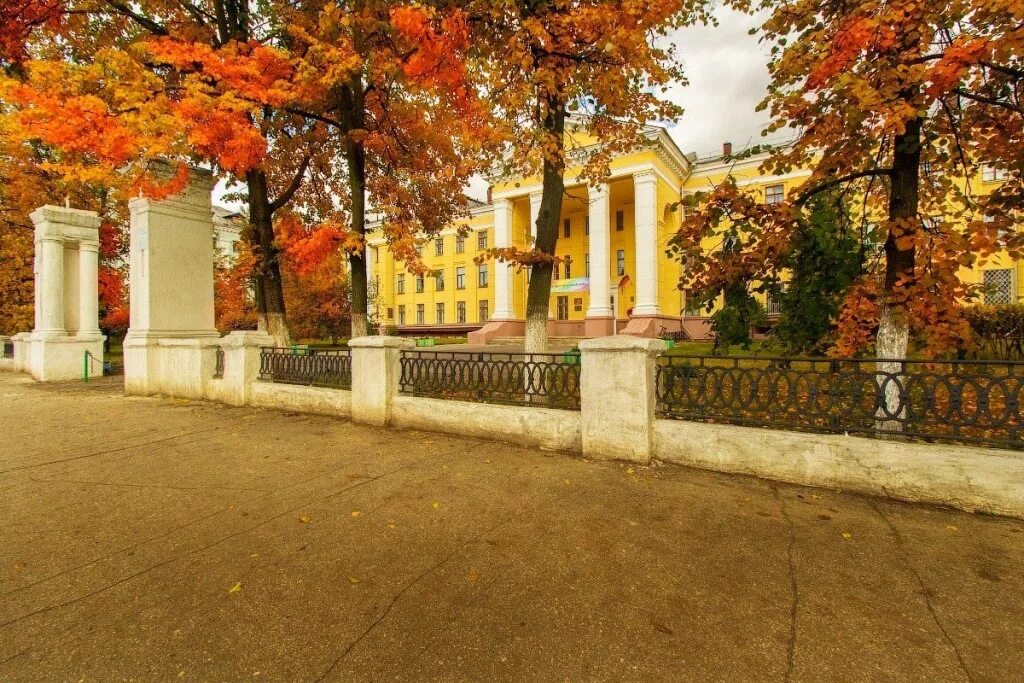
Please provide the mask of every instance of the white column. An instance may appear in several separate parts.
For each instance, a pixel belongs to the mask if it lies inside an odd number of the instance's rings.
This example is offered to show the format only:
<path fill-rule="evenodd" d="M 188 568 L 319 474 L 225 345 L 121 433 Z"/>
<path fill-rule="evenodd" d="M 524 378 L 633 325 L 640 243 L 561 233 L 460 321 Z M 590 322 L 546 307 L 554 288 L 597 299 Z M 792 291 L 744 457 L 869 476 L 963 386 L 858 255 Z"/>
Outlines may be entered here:
<path fill-rule="evenodd" d="M 512 270 L 508 264 L 495 260 L 495 310 L 492 318 L 496 320 L 513 320 L 515 316 L 512 295 Z M 512 246 L 512 227 L 513 205 L 508 198 L 494 200 L 495 242 L 495 248 L 502 248 Z"/>
<path fill-rule="evenodd" d="M 98 322 L 98 273 L 99 245 L 95 243 L 80 242 L 79 261 L 79 336 L 100 334 Z"/>
<path fill-rule="evenodd" d="M 42 328 L 42 288 L 38 286 L 34 286 L 34 323 L 33 330 L 37 330 Z M 39 283 L 41 275 L 41 264 L 42 242 L 37 237 L 34 241 L 34 262 L 33 269 L 34 283 Z"/>
<path fill-rule="evenodd" d="M 588 244 L 590 264 L 590 296 L 586 317 L 612 317 L 610 293 L 610 212 L 609 189 L 608 184 L 604 184 L 589 189 L 589 231 Z"/>
<path fill-rule="evenodd" d="M 41 240 L 42 254 L 40 269 L 41 278 L 37 281 L 37 285 L 40 289 L 40 303 L 42 310 L 40 319 L 41 328 L 35 331 L 47 334 L 65 334 L 64 319 L 64 245 L 63 240 L 45 237 Z"/>
<path fill-rule="evenodd" d="M 657 237 L 657 177 L 653 171 L 644 171 L 634 175 L 635 205 L 635 252 L 636 300 L 633 312 L 633 316 L 651 316 L 660 314 L 660 307 L 658 301 L 658 260 Z"/>
<path fill-rule="evenodd" d="M 537 223 L 539 216 L 543 194 L 538 191 L 529 194 L 530 204 L 530 222 L 529 229 L 532 240 L 535 241 L 537 236 Z"/>

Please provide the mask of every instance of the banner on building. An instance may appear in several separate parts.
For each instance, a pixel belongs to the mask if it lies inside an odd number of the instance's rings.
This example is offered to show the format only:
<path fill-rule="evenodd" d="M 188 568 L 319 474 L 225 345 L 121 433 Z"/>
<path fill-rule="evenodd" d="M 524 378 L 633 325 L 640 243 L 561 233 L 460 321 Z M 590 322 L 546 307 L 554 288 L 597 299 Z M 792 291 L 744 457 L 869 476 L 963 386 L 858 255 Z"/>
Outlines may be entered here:
<path fill-rule="evenodd" d="M 589 291 L 590 286 L 589 277 L 579 277 L 555 281 L 552 283 L 551 294 L 558 294 L 576 292 L 584 292 Z"/>

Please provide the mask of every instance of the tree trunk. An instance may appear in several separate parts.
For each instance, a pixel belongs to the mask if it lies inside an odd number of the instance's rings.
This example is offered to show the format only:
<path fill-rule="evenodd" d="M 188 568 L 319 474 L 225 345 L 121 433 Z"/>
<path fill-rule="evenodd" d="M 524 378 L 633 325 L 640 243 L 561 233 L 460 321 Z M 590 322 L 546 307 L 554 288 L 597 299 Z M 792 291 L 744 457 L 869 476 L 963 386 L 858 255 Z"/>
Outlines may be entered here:
<path fill-rule="evenodd" d="M 898 361 L 906 359 L 909 342 L 909 322 L 906 310 L 893 304 L 890 298 L 900 282 L 905 285 L 913 280 L 915 267 L 915 249 L 913 244 L 901 246 L 899 238 L 912 238 L 918 227 L 919 179 L 921 147 L 921 120 L 917 118 L 908 122 L 903 133 L 895 139 L 888 212 L 890 226 L 885 244 L 886 268 L 882 306 L 876 343 L 876 357 L 887 360 Z M 906 406 L 901 403 L 903 362 L 878 363 L 878 380 L 882 401 L 878 414 L 889 419 L 877 421 L 878 428 L 888 431 L 902 431 L 901 421 L 906 417 Z"/>
<path fill-rule="evenodd" d="M 349 253 L 351 300 L 351 338 L 368 336 L 368 278 L 366 256 L 366 247 L 364 242 L 361 251 Z M 353 233 L 365 238 L 366 231 L 365 218 L 365 153 L 360 143 L 352 141 L 350 136 L 346 146 L 345 153 L 348 169 L 349 188 L 351 197 L 351 207 L 350 228 Z M 343 98 L 351 101 L 350 116 L 350 131 L 362 129 L 362 91 L 361 78 L 356 77 L 358 90 L 347 88 L 351 97 Z"/>
<path fill-rule="evenodd" d="M 277 346 L 288 346 L 291 342 L 286 320 L 286 312 L 279 258 L 274 236 L 272 207 L 269 198 L 266 174 L 260 170 L 251 170 L 246 174 L 250 222 L 249 238 L 256 261 L 254 272 L 254 285 L 258 324 L 258 329 L 272 336 Z"/>
<path fill-rule="evenodd" d="M 345 137 L 344 150 L 347 166 L 351 205 L 350 229 L 352 233 L 364 238 L 366 234 L 365 215 L 366 172 L 365 153 L 361 139 L 355 139 L 354 133 L 364 131 L 366 118 L 363 73 L 357 70 L 338 91 L 339 118 L 343 127 L 342 133 Z M 363 241 L 361 251 L 349 253 L 351 304 L 351 339 L 368 335 L 368 279 L 365 241 Z M 363 37 L 358 28 L 353 28 L 353 45 L 356 52 L 362 54 L 365 48 Z M 357 14 L 363 11 L 364 0 L 355 0 L 352 11 Z"/>
<path fill-rule="evenodd" d="M 542 197 L 536 227 L 536 248 L 544 254 L 554 257 L 564 194 L 564 163 L 561 159 L 566 114 L 562 103 L 551 103 L 543 124 L 545 131 L 557 140 L 559 161 L 555 162 L 545 159 L 543 167 Z M 543 261 L 532 266 L 526 308 L 525 353 L 542 353 L 547 350 L 548 336 L 548 320 L 553 265 L 552 261 Z"/>

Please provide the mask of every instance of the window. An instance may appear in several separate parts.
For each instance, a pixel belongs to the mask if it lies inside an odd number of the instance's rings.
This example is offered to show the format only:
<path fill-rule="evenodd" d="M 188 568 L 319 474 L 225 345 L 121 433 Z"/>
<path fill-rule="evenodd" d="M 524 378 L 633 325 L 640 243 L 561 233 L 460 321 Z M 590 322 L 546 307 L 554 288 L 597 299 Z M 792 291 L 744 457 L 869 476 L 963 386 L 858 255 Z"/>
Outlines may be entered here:
<path fill-rule="evenodd" d="M 478 250 L 486 250 L 488 247 L 488 235 L 486 231 L 481 231 L 477 233 L 477 244 Z"/>
<path fill-rule="evenodd" d="M 684 315 L 688 317 L 701 317 L 704 313 L 703 308 L 699 305 L 697 297 L 692 294 L 690 290 L 685 290 L 685 302 Z"/>
<path fill-rule="evenodd" d="M 616 255 L 616 272 L 619 277 L 625 275 L 625 257 L 624 250 L 617 250 Z"/>
<path fill-rule="evenodd" d="M 479 322 L 483 323 L 488 321 L 489 317 L 489 301 L 485 300 L 481 300 L 479 303 Z"/>
<path fill-rule="evenodd" d="M 394 319 L 394 310 L 392 307 L 388 307 L 387 312 L 386 319 L 390 320 Z"/>
<path fill-rule="evenodd" d="M 415 290 L 418 294 L 424 292 L 424 287 L 425 275 L 421 273 L 416 275 L 416 279 Z"/>
<path fill-rule="evenodd" d="M 615 228 L 616 231 L 624 231 L 624 211 L 616 211 L 615 220 L 616 225 Z"/>
<path fill-rule="evenodd" d="M 483 263 L 478 266 L 478 287 L 487 287 L 488 285 L 489 273 L 487 264 Z"/>
<path fill-rule="evenodd" d="M 557 262 L 553 264 L 552 271 L 552 278 L 556 281 L 560 279 L 560 270 Z"/>
<path fill-rule="evenodd" d="M 444 253 L 444 237 L 439 237 L 435 239 L 435 256 L 442 256 Z"/>
<path fill-rule="evenodd" d="M 416 304 L 416 324 L 421 325 L 425 324 L 425 304 Z"/>
<path fill-rule="evenodd" d="M 571 279 L 571 259 L 567 258 L 564 263 L 564 275 L 565 279 Z"/>
<path fill-rule="evenodd" d="M 457 317 L 456 322 L 460 324 L 464 324 L 467 322 L 466 309 L 466 301 L 458 301 L 456 304 L 456 315 Z"/>
<path fill-rule="evenodd" d="M 571 234 L 571 220 L 566 218 L 563 224 L 563 238 L 569 238 Z"/>
<path fill-rule="evenodd" d="M 765 204 L 778 204 L 782 202 L 784 198 L 784 186 L 781 184 L 776 184 L 765 187 Z"/>
<path fill-rule="evenodd" d="M 997 168 L 990 165 L 983 165 L 982 170 L 982 179 L 986 182 L 997 182 L 1006 180 L 1008 175 L 1006 170 Z"/>
<path fill-rule="evenodd" d="M 404 305 L 398 305 L 398 324 L 404 326 L 406 323 L 406 310 Z"/>
<path fill-rule="evenodd" d="M 465 238 L 461 234 L 456 236 L 455 243 L 455 253 L 465 253 Z"/>
<path fill-rule="evenodd" d="M 924 176 L 930 176 L 932 173 L 933 167 L 931 162 L 926 161 L 921 163 L 921 171 Z"/>
<path fill-rule="evenodd" d="M 464 266 L 460 266 L 456 268 L 456 290 L 462 290 L 466 288 L 466 270 Z"/>
<path fill-rule="evenodd" d="M 573 305 L 573 310 L 576 312 L 583 312 L 583 299 L 578 297 L 574 298 Z"/>
<path fill-rule="evenodd" d="M 397 275 L 396 288 L 396 294 L 405 294 L 405 278 L 404 274 Z"/>
<path fill-rule="evenodd" d="M 568 309 L 569 305 L 567 296 L 558 296 L 556 300 L 556 320 L 568 320 Z"/>
<path fill-rule="evenodd" d="M 436 303 L 436 324 L 444 324 L 445 308 L 444 303 Z"/>
<path fill-rule="evenodd" d="M 765 299 L 765 306 L 766 314 L 770 316 L 776 316 L 781 314 L 781 296 L 785 289 L 783 288 L 778 292 L 766 292 Z"/>
<path fill-rule="evenodd" d="M 590 264 L 589 253 L 585 253 L 585 273 L 586 277 L 590 277 Z"/>
<path fill-rule="evenodd" d="M 1000 269 L 996 270 L 987 270 L 983 271 L 984 300 L 986 304 L 1009 304 L 1015 301 L 1013 282 L 1013 274 L 1011 269 Z"/>
<path fill-rule="evenodd" d="M 585 235 L 589 235 L 590 233 L 590 222 L 589 215 L 584 217 L 584 221 Z"/>
<path fill-rule="evenodd" d="M 439 270 L 435 272 L 435 287 L 436 291 L 444 291 L 445 287 L 445 279 L 443 270 Z"/>

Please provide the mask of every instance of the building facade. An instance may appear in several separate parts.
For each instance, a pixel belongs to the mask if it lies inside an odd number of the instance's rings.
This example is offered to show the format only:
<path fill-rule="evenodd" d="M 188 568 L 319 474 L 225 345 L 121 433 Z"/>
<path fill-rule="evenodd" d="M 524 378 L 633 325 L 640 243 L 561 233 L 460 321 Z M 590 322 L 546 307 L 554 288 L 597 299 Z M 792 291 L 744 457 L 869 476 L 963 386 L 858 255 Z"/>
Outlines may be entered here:
<path fill-rule="evenodd" d="M 623 333 L 651 337 L 684 330 L 691 338 L 702 339 L 709 335 L 709 313 L 693 306 L 679 286 L 683 265 L 665 253 L 682 220 L 681 200 L 688 194 L 709 190 L 731 175 L 740 186 L 767 203 L 779 202 L 811 174 L 805 169 L 781 175 L 763 175 L 759 169 L 767 154 L 736 160 L 728 143 L 720 155 L 704 158 L 682 154 L 663 127 L 648 126 L 640 149 L 611 160 L 608 182 L 592 188 L 580 179 L 581 162 L 598 144 L 580 133 L 568 133 L 569 159 L 565 176 L 566 194 L 560 219 L 556 255 L 562 259 L 553 278 L 549 311 L 549 335 L 556 337 L 587 337 Z M 513 246 L 529 248 L 541 201 L 540 177 L 494 179 L 487 204 L 475 202 L 462 230 L 452 227 L 423 243 L 420 254 L 431 274 L 413 275 L 391 255 L 379 231 L 370 232 L 368 259 L 374 294 L 370 312 L 380 325 L 403 334 L 469 334 L 474 343 L 523 335 L 529 272 L 490 259 L 479 266 L 474 260 L 489 248 Z M 994 286 L 993 301 L 1018 301 L 1018 264 L 1003 259 L 966 276 Z M 771 300 L 764 301 L 770 317 L 776 309 Z"/>

